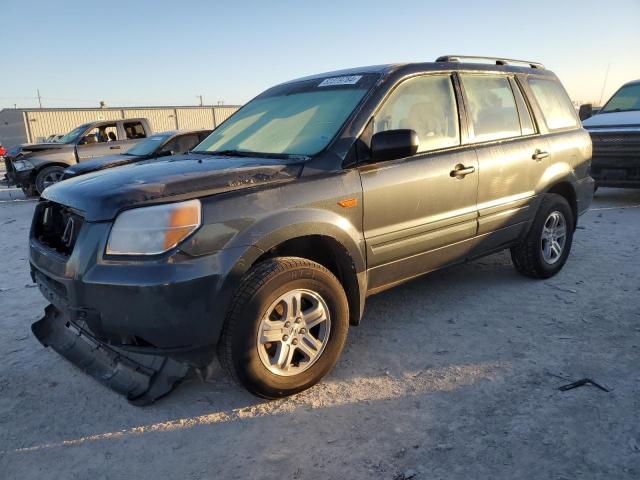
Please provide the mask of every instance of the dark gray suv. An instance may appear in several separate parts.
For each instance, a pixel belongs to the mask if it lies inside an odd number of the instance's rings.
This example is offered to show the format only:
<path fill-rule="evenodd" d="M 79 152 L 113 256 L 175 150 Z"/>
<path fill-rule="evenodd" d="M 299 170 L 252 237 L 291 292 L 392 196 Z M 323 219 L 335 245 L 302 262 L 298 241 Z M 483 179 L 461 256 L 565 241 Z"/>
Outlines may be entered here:
<path fill-rule="evenodd" d="M 205 369 L 217 353 L 222 364 L 233 377 L 253 393 L 268 398 L 287 396 L 312 386 L 333 368 L 346 341 L 348 326 L 360 324 L 366 297 L 430 271 L 509 248 L 516 270 L 529 277 L 546 278 L 558 273 L 568 258 L 579 215 L 587 210 L 593 196 L 593 180 L 589 177 L 591 142 L 557 77 L 538 63 L 448 56 L 431 63 L 384 65 L 327 73 L 288 82 L 269 89 L 244 106 L 188 154 L 91 173 L 48 187 L 35 211 L 30 240 L 31 276 L 51 303 L 44 317 L 31 327 L 38 338 L 101 381 L 141 405 L 168 393 L 191 368 Z"/>

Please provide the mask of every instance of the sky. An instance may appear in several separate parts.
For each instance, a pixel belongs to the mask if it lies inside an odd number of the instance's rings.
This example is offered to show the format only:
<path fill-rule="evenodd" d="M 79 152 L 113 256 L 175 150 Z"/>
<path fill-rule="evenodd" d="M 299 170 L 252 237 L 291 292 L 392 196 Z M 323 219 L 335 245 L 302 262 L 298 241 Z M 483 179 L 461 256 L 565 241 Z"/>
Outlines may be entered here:
<path fill-rule="evenodd" d="M 574 101 L 598 103 L 601 97 L 605 100 L 623 83 L 640 77 L 640 0 L 440 1 L 389 0 L 255 1 L 146 1 L 0 0 L 0 107 L 37 107 L 37 89 L 41 93 L 43 107 L 95 107 L 102 99 L 110 106 L 147 105 L 197 105 L 201 94 L 205 104 L 242 104 L 274 84 L 306 75 L 356 66 L 417 61 L 431 61 L 443 54 L 487 55 L 540 61 L 559 76 Z"/>

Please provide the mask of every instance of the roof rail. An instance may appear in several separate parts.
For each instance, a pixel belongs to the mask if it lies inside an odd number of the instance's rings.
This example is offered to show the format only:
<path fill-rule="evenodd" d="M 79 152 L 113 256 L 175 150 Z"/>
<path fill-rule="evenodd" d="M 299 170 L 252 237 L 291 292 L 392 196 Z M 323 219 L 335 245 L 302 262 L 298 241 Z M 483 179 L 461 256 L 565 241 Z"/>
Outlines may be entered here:
<path fill-rule="evenodd" d="M 534 62 L 530 61 L 492 57 L 461 55 L 445 55 L 437 58 L 435 62 L 459 62 L 463 59 L 472 60 L 480 60 L 493 62 L 497 65 L 507 65 L 514 64 L 525 65 L 531 68 L 538 69 L 545 69 L 544 65 L 538 62 Z"/>

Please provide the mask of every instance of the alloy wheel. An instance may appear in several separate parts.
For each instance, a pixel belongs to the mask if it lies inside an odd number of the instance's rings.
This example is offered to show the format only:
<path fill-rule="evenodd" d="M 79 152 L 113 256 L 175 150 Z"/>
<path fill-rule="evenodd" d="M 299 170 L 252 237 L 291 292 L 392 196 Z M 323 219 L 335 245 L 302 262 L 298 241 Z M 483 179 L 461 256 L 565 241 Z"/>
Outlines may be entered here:
<path fill-rule="evenodd" d="M 552 211 L 545 221 L 542 232 L 540 246 L 543 259 L 547 264 L 554 264 L 560 259 L 564 251 L 567 235 L 566 219 L 562 213 L 558 211 Z"/>
<path fill-rule="evenodd" d="M 320 295 L 314 291 L 303 289 L 295 289 L 282 295 L 271 304 L 262 318 L 258 329 L 257 346 L 261 362 L 271 373 L 281 376 L 290 376 L 299 374 L 307 370 L 321 357 L 329 338 L 331 323 L 330 313 L 326 303 Z"/>

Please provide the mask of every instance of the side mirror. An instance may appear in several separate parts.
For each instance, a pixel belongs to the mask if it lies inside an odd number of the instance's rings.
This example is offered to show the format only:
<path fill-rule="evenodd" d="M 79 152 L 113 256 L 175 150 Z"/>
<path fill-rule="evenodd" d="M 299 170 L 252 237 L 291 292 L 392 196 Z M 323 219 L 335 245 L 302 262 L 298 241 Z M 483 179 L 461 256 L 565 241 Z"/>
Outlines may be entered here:
<path fill-rule="evenodd" d="M 176 153 L 172 150 L 161 150 L 157 155 L 158 158 L 162 157 L 171 156 L 175 154 Z"/>
<path fill-rule="evenodd" d="M 380 161 L 391 160 L 408 157 L 413 155 L 417 152 L 419 145 L 419 139 L 417 134 L 414 130 L 408 129 L 398 129 L 396 130 L 388 130 L 374 134 L 371 139 L 371 161 Z"/>
<path fill-rule="evenodd" d="M 579 117 L 581 121 L 590 118 L 593 114 L 593 108 L 592 104 L 584 104 L 579 107 Z"/>

